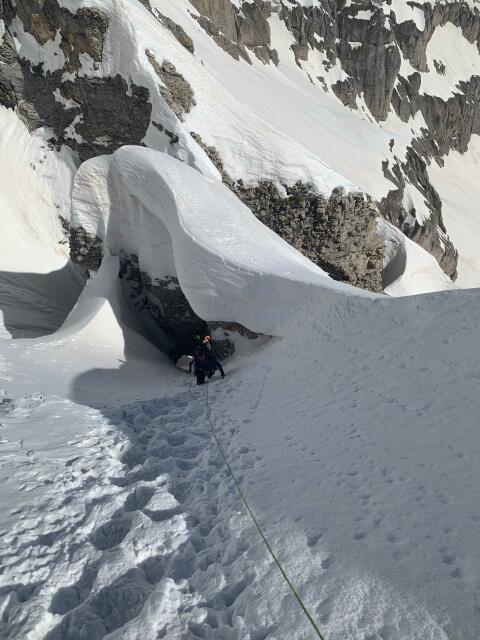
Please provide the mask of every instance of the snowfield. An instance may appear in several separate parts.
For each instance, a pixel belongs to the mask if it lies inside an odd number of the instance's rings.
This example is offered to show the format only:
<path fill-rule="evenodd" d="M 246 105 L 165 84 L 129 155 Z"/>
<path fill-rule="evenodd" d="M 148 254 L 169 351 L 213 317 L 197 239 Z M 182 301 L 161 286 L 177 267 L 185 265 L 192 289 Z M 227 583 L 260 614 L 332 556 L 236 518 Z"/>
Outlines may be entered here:
<path fill-rule="evenodd" d="M 150 0 L 151 7 L 180 25 L 193 41 L 195 54 L 189 51 L 137 0 L 60 0 L 59 4 L 72 12 L 81 8 L 94 7 L 109 17 L 101 62 L 95 62 L 87 52 L 80 55 L 81 66 L 76 73 L 78 77 L 123 77 L 127 83 L 148 89 L 151 105 L 151 119 L 141 143 L 179 159 L 211 178 L 219 178 L 219 173 L 190 133 L 199 134 L 205 144 L 215 146 L 226 172 L 234 179 L 251 186 L 262 180 L 272 181 L 281 189 L 300 180 L 327 196 L 336 187 L 364 191 L 379 201 L 396 186 L 384 176 L 383 163 L 388 162 L 390 167 L 405 160 L 406 151 L 414 138 L 421 139 L 426 124 L 420 112 L 404 124 L 391 110 L 386 122 L 376 122 L 369 112 L 363 97 L 357 98 L 356 109 L 346 108 L 335 95 L 331 87 L 347 77 L 339 62 L 332 68 L 324 52 L 310 51 L 308 60 L 297 65 L 292 49 L 293 37 L 275 10 L 270 17 L 271 47 L 279 53 L 279 65 L 264 64 L 252 54 L 252 65 L 225 54 L 197 22 L 198 13 L 188 0 Z M 452 95 L 459 81 L 469 77 L 478 54 L 473 56 L 474 46 L 460 36 L 460 30 L 449 25 L 429 42 L 428 63 L 440 56 L 443 39 L 448 41 L 449 64 L 444 77 L 434 71 L 422 73 L 422 91 L 445 97 Z M 455 208 L 449 204 L 454 198 L 458 175 L 455 169 L 440 171 L 448 234 L 456 239 L 458 251 L 469 255 L 468 260 L 460 260 L 460 286 L 477 286 L 480 269 L 458 222 Z M 46 72 L 61 68 L 65 57 L 60 45 L 60 35 L 43 46 L 24 30 L 20 20 L 15 18 L 15 42 L 20 55 L 35 65 L 42 63 Z M 151 63 L 171 62 L 193 92 L 194 103 L 179 120 L 161 95 L 163 84 Z M 431 214 L 425 198 L 412 183 L 405 186 L 405 203 L 409 211 L 414 206 L 418 222 L 425 221 Z M 421 27 L 422 10 L 396 1 L 392 6 L 399 22 L 412 20 Z M 439 266 L 432 262 L 429 284 L 412 293 L 449 287 Z M 475 154 L 466 153 L 459 164 L 479 168 Z M 76 129 L 78 119 L 70 124 L 67 138 L 82 141 Z M 406 77 L 414 71 L 409 62 L 402 58 L 402 74 Z M 471 204 L 467 212 L 477 233 L 478 227 Z M 55 97 L 68 111 L 68 101 L 57 91 Z M 316 0 L 307 0 L 306 5 L 319 5 Z M 428 167 L 428 176 L 438 169 Z"/>
<path fill-rule="evenodd" d="M 391 109 L 386 121 L 375 122 L 362 95 L 352 109 L 344 107 L 331 88 L 347 74 L 318 49 L 296 63 L 292 35 L 277 14 L 281 0 L 273 0 L 268 24 L 279 64 L 264 64 L 252 53 L 252 65 L 227 55 L 198 22 L 199 13 L 188 0 L 57 0 L 62 8 L 97 8 L 109 18 L 99 59 L 81 51 L 79 69 L 63 73 L 63 79 L 116 77 L 146 90 L 147 124 L 135 144 L 83 162 L 65 145 L 52 146 L 53 129 L 28 130 L 16 112 L 0 106 L 0 500 L 0 640 L 301 640 L 316 637 L 242 503 L 211 432 L 212 425 L 240 485 L 280 561 L 326 640 L 478 640 L 480 625 L 480 393 L 480 289 L 480 264 L 478 248 L 479 141 L 474 133 L 464 154 L 451 151 L 424 171 L 440 196 L 446 231 L 459 252 L 458 281 L 452 284 L 434 257 L 381 218 L 377 227 L 385 242 L 385 294 L 377 295 L 337 282 L 265 226 L 230 191 L 202 145 L 213 145 L 228 176 L 249 186 L 268 179 L 281 191 L 299 181 L 327 196 L 336 187 L 363 191 L 379 201 L 395 186 L 385 170 L 403 162 L 413 139 L 421 140 L 426 124 L 421 113 L 403 123 Z M 178 283 L 196 314 L 206 322 L 239 323 L 260 338 L 230 332 L 238 350 L 224 364 L 227 376 L 199 387 L 147 339 L 146 325 L 125 301 L 127 288 L 118 276 L 122 259 L 135 256 L 134 266 L 151 278 Z M 449 22 L 434 31 L 426 51 L 428 70 L 420 73 L 420 93 L 449 99 L 478 68 L 478 48 Z M 65 57 L 61 31 L 41 45 L 16 16 L 10 26 L 19 55 L 45 73 L 63 68 Z M 102 266 L 87 281 L 69 258 L 69 225 L 103 241 Z M 152 62 L 174 64 L 186 112 L 176 115 L 162 93 L 167 87 Z M 389 1 L 395 19 L 425 29 L 424 2 Z M 419 184 L 406 184 L 402 204 L 422 224 L 431 214 Z M 193 54 L 153 15 L 157 10 L 182 27 L 194 43 Z M 78 114 L 63 138 L 81 142 Z M 76 103 L 56 89 L 53 96 L 67 111 Z M 401 75 L 410 76 L 414 68 L 402 56 Z M 321 0 L 299 0 L 306 7 L 326 4 Z M 372 12 L 363 9 L 357 16 L 368 21 Z"/>
<path fill-rule="evenodd" d="M 275 335 L 267 344 L 226 361 L 227 379 L 209 384 L 211 417 L 236 475 L 282 563 L 328 640 L 477 640 L 480 623 L 479 605 L 480 481 L 478 425 L 479 331 L 480 300 L 478 291 L 453 291 L 398 298 L 370 294 L 336 283 L 263 226 L 219 183 L 160 153 L 126 147 L 113 155 L 84 163 L 75 181 L 72 214 L 104 236 L 108 251 L 100 269 L 87 284 L 65 322 L 54 334 L 20 339 L 0 338 L 0 375 L 5 389 L 0 406 L 0 448 L 3 517 L 0 534 L 0 637 L 18 640 L 145 640 L 150 638 L 224 640 L 302 640 L 313 632 L 245 512 L 209 431 L 205 388 L 196 388 L 190 379 L 128 325 L 119 290 L 117 250 L 137 250 L 153 268 L 155 241 L 165 248 L 158 258 L 161 270 L 174 267 L 192 307 L 206 319 L 242 321 L 248 328 Z M 24 292 L 25 274 L 11 271 L 12 284 Z M 30 300 L 31 318 L 41 304 Z"/>

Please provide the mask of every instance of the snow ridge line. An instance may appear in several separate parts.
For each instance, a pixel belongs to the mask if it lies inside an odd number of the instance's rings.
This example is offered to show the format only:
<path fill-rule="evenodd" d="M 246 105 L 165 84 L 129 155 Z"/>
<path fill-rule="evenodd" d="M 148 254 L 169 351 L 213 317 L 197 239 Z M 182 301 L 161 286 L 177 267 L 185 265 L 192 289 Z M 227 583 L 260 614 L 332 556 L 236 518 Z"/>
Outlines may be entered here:
<path fill-rule="evenodd" d="M 221 443 L 219 439 L 211 417 L 211 413 L 208 388 L 208 381 L 205 386 L 206 390 L 207 420 L 213 437 L 241 499 L 274 562 L 277 566 L 281 574 L 293 595 L 302 609 L 316 634 L 320 640 L 326 640 L 324 635 L 313 618 L 298 592 L 285 571 L 270 544 L 261 526 L 247 500 L 236 477 Z"/>

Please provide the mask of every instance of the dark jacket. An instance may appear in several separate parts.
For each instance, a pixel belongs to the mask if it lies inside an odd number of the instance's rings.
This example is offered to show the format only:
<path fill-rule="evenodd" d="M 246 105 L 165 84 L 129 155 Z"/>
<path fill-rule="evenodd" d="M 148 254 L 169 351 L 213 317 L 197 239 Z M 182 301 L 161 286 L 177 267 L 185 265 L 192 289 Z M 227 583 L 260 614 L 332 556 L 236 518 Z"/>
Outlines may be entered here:
<path fill-rule="evenodd" d="M 208 373 L 212 368 L 211 354 L 203 344 L 196 346 L 194 354 L 193 360 L 190 364 L 190 372 L 193 365 L 195 374 L 201 372 Z"/>

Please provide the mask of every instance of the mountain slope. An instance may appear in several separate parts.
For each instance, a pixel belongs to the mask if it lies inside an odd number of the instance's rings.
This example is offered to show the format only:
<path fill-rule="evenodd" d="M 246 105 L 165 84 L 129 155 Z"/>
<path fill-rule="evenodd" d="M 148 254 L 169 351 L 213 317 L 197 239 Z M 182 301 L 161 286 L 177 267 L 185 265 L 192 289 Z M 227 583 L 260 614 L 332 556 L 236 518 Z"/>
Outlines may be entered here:
<path fill-rule="evenodd" d="M 395 0 L 254 0 L 4 0 L 0 4 L 0 473 L 2 488 L 0 536 L 0 637 L 14 640 L 171 640 L 304 640 L 312 629 L 245 510 L 211 432 L 213 427 L 239 483 L 288 575 L 328 640 L 477 640 L 479 627 L 478 368 L 478 291 L 455 288 L 478 285 L 477 219 L 478 51 L 480 20 L 476 0 L 408 3 Z M 195 334 L 213 334 L 228 376 L 199 387 L 175 363 L 178 355 L 192 352 Z"/>
<path fill-rule="evenodd" d="M 164 2 L 112 1 L 50 2 L 37 1 L 34 21 L 24 3 L 4 3 L 3 16 L 5 28 L 1 53 L 3 104 L 16 111 L 32 131 L 43 125 L 51 129 L 50 145 L 71 147 L 81 160 L 113 150 L 124 144 L 145 144 L 187 162 L 206 175 L 219 175 L 256 215 L 333 276 L 377 291 L 389 285 L 383 266 L 405 252 L 403 235 L 379 230 L 371 223 L 382 215 L 435 256 L 443 271 L 454 279 L 457 268 L 457 253 L 447 234 L 454 235 L 460 244 L 460 285 L 475 285 L 475 256 L 458 223 L 456 186 L 463 171 L 475 171 L 476 155 L 467 151 L 476 135 L 475 92 L 479 23 L 475 4 L 453 2 L 418 5 L 365 3 L 242 3 L 233 6 L 229 0 Z M 379 205 L 367 208 L 346 197 L 339 208 L 331 193 L 334 186 L 364 192 Z M 470 200 L 462 208 L 475 227 L 474 201 Z M 76 243 L 83 230 L 72 228 L 72 253 L 78 258 Z M 432 265 L 430 289 L 439 287 L 440 275 Z M 444 161 L 455 152 L 462 156 L 458 164 Z"/>
<path fill-rule="evenodd" d="M 476 418 L 478 412 L 477 291 L 459 291 L 392 299 L 336 283 L 258 222 L 256 235 L 248 235 L 250 213 L 222 186 L 156 151 L 126 147 L 110 157 L 109 178 L 118 185 L 105 237 L 111 249 L 119 236 L 123 197 L 133 197 L 141 175 L 147 188 L 140 193 L 153 219 L 168 223 L 180 281 L 185 263 L 201 284 L 205 271 L 212 274 L 208 296 L 193 283 L 185 288 L 190 304 L 205 317 L 216 317 L 227 307 L 250 328 L 280 334 L 259 348 L 254 340 L 226 364 L 227 380 L 212 383 L 209 391 L 212 420 L 236 474 L 287 571 L 328 638 L 475 639 L 478 627 L 478 480 Z M 5 516 L 1 541 L 2 635 L 53 640 L 160 637 L 179 638 L 305 638 L 311 630 L 272 561 L 241 504 L 209 432 L 205 388 L 192 388 L 190 379 L 124 323 L 131 320 L 117 276 L 120 259 L 109 255 L 88 284 L 63 327 L 51 336 L 27 340 L 1 340 L 2 378 L 9 390 L 1 405 Z M 85 164 L 78 177 L 85 203 L 102 159 Z M 227 213 L 222 226 L 216 216 Z"/>

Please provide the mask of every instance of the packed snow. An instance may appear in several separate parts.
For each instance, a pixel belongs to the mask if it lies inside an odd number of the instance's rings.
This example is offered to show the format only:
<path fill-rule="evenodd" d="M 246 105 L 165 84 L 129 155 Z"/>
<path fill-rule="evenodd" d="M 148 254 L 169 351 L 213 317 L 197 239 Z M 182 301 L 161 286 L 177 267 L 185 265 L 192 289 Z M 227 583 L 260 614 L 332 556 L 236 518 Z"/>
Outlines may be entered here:
<path fill-rule="evenodd" d="M 80 74 L 115 75 L 149 88 L 153 109 L 180 139 L 175 150 L 168 137 L 151 125 L 141 147 L 123 147 L 114 154 L 89 160 L 77 170 L 77 158 L 69 149 L 52 150 L 47 129 L 29 133 L 15 112 L 0 107 L 0 474 L 2 489 L 0 529 L 0 637 L 6 640 L 196 640 L 304 640 L 313 631 L 245 511 L 210 431 L 209 416 L 240 484 L 282 564 L 327 640 L 478 640 L 480 571 L 479 368 L 479 290 L 456 290 L 432 257 L 385 221 L 378 222 L 387 245 L 385 295 L 376 295 L 338 283 L 268 229 L 221 182 L 218 172 L 188 132 L 193 131 L 218 149 L 227 173 L 252 185 L 262 177 L 283 186 L 301 179 L 325 193 L 340 185 L 382 198 L 393 185 L 381 175 L 381 161 L 400 158 L 424 124 L 420 115 L 404 124 L 391 114 L 385 123 L 374 123 L 361 97 L 354 112 L 344 108 L 329 90 L 343 73 L 338 64 L 326 72 L 319 51 L 299 68 L 290 49 L 291 36 L 274 12 L 270 18 L 273 45 L 280 53 L 279 67 L 225 57 L 195 21 L 193 6 L 185 0 L 151 0 L 152 5 L 181 24 L 196 43 L 193 56 L 138 1 L 96 0 L 110 18 L 102 64 L 82 53 Z M 153 277 L 176 276 L 191 306 L 203 320 L 240 323 L 263 336 L 255 340 L 235 334 L 236 354 L 224 363 L 227 375 L 203 388 L 150 343 L 125 303 L 119 277 L 119 255 L 137 253 L 140 267 Z M 449 153 L 442 168 L 432 162 L 427 171 L 442 200 L 446 227 L 460 253 L 459 286 L 479 285 L 477 193 L 479 144 L 474 135 L 467 154 Z M 422 74 L 422 90 L 451 95 L 457 81 L 469 75 L 472 47 L 448 24 L 427 48 L 430 74 Z M 181 123 L 163 101 L 146 48 L 161 60 L 171 60 L 194 89 L 196 104 Z M 104 241 L 102 267 L 85 282 L 69 259 L 66 227 L 70 219 Z M 58 69 L 59 36 L 42 47 L 17 24 L 16 43 L 23 57 Z M 424 29 L 422 7 L 392 0 L 398 22 L 411 20 Z M 420 192 L 409 184 L 404 203 L 421 217 L 429 214 Z M 72 11 L 93 1 L 59 0 Z M 443 77 L 430 64 L 437 59 L 449 64 Z M 441 35 L 453 50 L 442 58 Z M 300 0 L 307 7 L 320 0 Z"/>
<path fill-rule="evenodd" d="M 206 392 L 125 323 L 115 251 L 121 238 L 142 247 L 146 241 L 136 222 L 157 234 L 168 234 L 178 275 L 191 304 L 208 319 L 241 321 L 255 330 L 268 329 L 277 337 L 226 362 L 227 379 L 208 383 L 211 418 L 236 474 L 275 551 L 311 613 L 329 640 L 392 639 L 427 640 L 476 639 L 480 621 L 478 606 L 480 500 L 478 454 L 478 291 L 457 291 L 397 298 L 370 294 L 336 283 L 259 223 L 253 227 L 250 213 L 219 183 L 162 154 L 147 149 L 125 148 L 106 159 L 88 161 L 76 178 L 73 215 L 104 222 L 107 252 L 99 272 L 90 279 L 62 327 L 50 336 L 0 341 L 2 393 L 0 434 L 3 514 L 0 547 L 1 636 L 39 640 L 176 638 L 298 640 L 311 636 L 311 628 L 246 514 L 208 429 Z"/>

